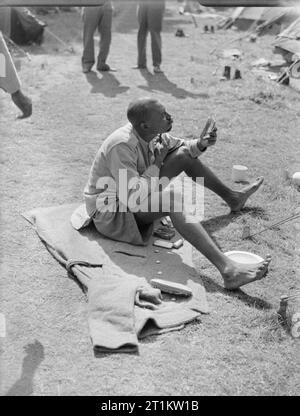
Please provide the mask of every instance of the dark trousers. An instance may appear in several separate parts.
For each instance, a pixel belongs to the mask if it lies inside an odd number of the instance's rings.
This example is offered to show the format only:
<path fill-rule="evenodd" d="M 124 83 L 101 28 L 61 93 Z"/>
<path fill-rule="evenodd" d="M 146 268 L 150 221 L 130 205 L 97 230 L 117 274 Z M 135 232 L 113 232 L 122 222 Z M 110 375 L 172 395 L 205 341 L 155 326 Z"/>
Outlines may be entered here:
<path fill-rule="evenodd" d="M 158 0 L 154 1 L 144 0 L 140 0 L 138 8 L 138 18 L 139 26 L 137 38 L 138 58 L 138 66 L 146 66 L 146 46 L 147 36 L 150 31 L 151 41 L 152 56 L 153 66 L 157 66 L 161 64 L 162 59 L 161 52 L 162 45 L 161 38 L 162 25 L 163 21 L 163 16 L 165 8 L 165 0 Z"/>
<path fill-rule="evenodd" d="M 97 67 L 105 63 L 108 56 L 111 42 L 112 11 L 112 5 L 110 1 L 107 1 L 104 5 L 95 7 L 85 7 L 83 13 L 83 48 L 82 63 L 93 65 L 95 63 L 94 40 L 94 34 L 97 28 L 100 35 L 99 52 L 97 62 Z"/>

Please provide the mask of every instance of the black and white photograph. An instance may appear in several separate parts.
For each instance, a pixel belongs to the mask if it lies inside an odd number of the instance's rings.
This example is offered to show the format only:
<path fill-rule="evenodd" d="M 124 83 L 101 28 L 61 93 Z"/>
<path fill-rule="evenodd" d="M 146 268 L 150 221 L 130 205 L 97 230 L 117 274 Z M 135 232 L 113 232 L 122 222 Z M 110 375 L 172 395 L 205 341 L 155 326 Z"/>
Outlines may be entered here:
<path fill-rule="evenodd" d="M 93 398 L 98 414 L 110 412 L 126 413 L 201 412 L 204 396 L 225 397 L 300 396 L 300 0 L 0 0 L 0 396 L 86 396 Z"/>

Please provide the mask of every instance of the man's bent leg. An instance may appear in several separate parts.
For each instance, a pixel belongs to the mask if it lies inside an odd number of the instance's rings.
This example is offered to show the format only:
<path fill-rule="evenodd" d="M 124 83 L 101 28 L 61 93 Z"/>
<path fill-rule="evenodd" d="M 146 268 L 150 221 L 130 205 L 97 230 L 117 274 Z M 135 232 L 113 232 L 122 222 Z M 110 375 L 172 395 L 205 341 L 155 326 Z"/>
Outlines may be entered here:
<path fill-rule="evenodd" d="M 188 149 L 184 145 L 166 157 L 165 161 L 160 173 L 161 177 L 165 176 L 172 179 L 183 171 L 195 181 L 199 177 L 204 178 L 204 186 L 212 191 L 222 198 L 226 202 L 233 212 L 241 210 L 250 196 L 260 187 L 263 182 L 263 177 L 259 178 L 253 183 L 240 191 L 233 190 L 227 186 L 198 158 L 192 158 L 189 153 Z"/>

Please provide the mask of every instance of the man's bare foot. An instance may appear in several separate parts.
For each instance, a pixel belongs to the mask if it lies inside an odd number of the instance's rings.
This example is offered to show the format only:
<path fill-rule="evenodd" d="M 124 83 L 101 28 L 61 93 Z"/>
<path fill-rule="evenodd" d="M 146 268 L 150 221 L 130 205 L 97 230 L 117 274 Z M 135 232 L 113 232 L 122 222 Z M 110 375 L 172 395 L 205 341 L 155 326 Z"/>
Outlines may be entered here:
<path fill-rule="evenodd" d="M 22 111 L 22 115 L 18 116 L 17 118 L 21 119 L 26 118 L 31 116 L 32 112 L 32 103 L 31 99 L 24 95 L 21 90 L 19 90 L 12 94 L 11 93 L 12 100 L 18 108 Z"/>
<path fill-rule="evenodd" d="M 261 264 L 257 266 L 250 266 L 242 265 L 233 261 L 228 265 L 225 268 L 223 272 L 221 272 L 224 280 L 224 285 L 226 289 L 233 290 L 238 288 L 249 283 L 262 279 L 266 275 L 268 271 L 268 267 L 271 260 L 271 256 L 267 255 L 265 260 Z"/>
<path fill-rule="evenodd" d="M 262 184 L 264 180 L 264 177 L 260 177 L 256 179 L 256 181 L 239 191 L 234 191 L 234 194 L 232 198 L 231 202 L 229 202 L 229 205 L 231 209 L 231 212 L 237 212 L 241 210 L 244 206 L 247 200 L 251 195 L 257 191 Z"/>

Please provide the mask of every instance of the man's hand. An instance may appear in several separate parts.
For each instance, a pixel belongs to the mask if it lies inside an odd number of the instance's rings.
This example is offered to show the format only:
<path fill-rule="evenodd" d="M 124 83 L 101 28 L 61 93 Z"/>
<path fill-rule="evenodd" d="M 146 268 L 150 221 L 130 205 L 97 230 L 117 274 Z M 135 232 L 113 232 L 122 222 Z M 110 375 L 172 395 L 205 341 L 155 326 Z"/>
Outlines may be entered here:
<path fill-rule="evenodd" d="M 155 159 L 154 163 L 159 167 L 162 165 L 164 160 L 167 155 L 169 149 L 169 145 L 167 141 L 167 140 L 162 137 L 156 143 L 154 153 Z"/>
<path fill-rule="evenodd" d="M 215 145 L 217 138 L 217 129 L 215 126 L 212 131 L 208 134 L 203 137 L 198 139 L 198 146 L 200 150 L 203 150 L 208 147 L 211 146 Z"/>

